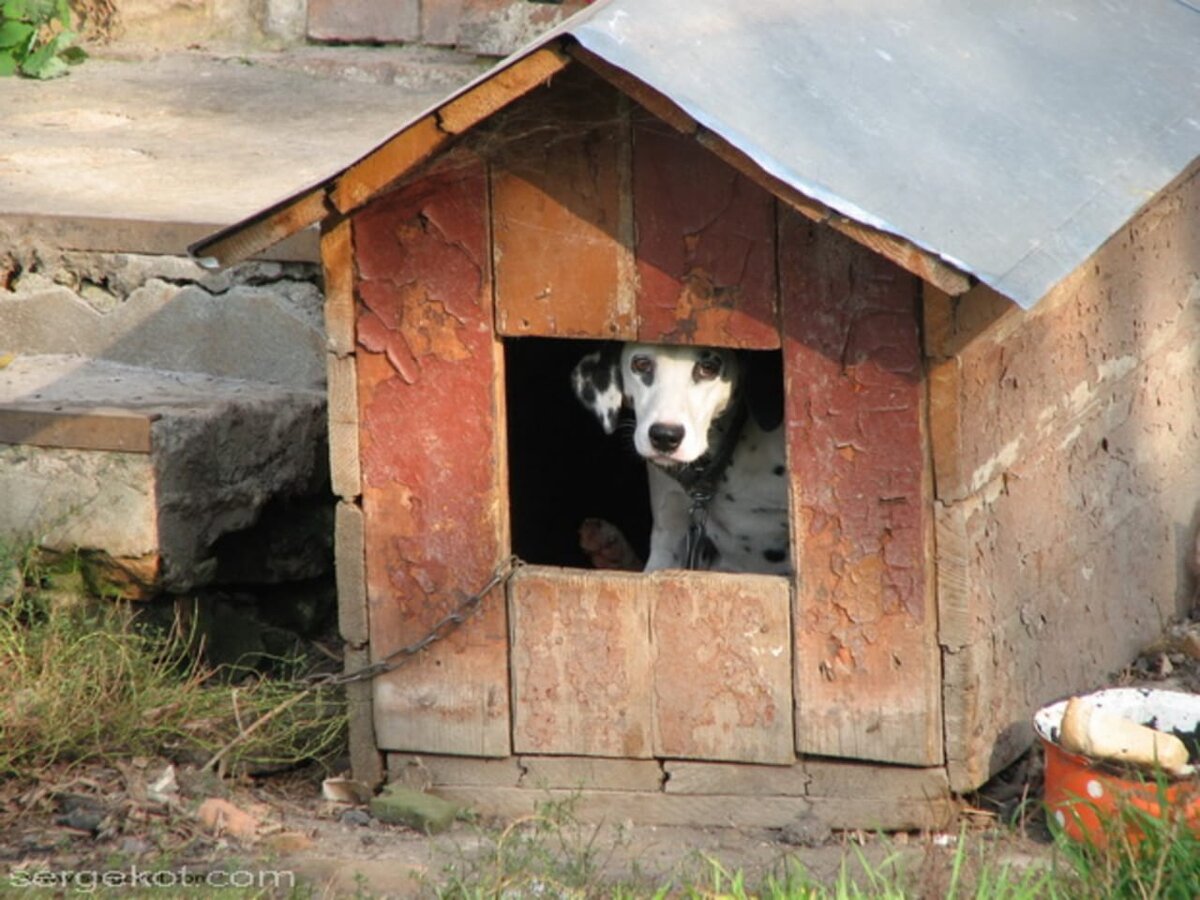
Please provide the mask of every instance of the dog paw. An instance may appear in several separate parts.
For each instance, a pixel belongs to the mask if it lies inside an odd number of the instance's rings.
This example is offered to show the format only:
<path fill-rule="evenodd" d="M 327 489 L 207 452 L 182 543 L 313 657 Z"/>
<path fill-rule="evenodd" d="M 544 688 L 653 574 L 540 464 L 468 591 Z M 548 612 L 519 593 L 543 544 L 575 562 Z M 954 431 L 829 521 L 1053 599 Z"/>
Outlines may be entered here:
<path fill-rule="evenodd" d="M 598 518 L 589 518 L 584 520 L 579 529 L 580 548 L 596 569 L 608 569 L 641 571 L 642 563 L 621 531 L 611 523 Z"/>

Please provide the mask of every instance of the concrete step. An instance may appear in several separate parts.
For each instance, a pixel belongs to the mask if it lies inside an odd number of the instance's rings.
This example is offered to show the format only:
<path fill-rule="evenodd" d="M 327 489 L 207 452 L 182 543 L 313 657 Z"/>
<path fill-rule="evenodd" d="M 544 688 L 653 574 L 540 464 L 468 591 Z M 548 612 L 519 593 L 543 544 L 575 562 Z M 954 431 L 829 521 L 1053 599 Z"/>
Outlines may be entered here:
<path fill-rule="evenodd" d="M 24 355 L 9 359 L 0 376 L 0 536 L 66 552 L 82 551 L 105 561 L 113 590 L 134 597 L 165 591 L 176 593 L 220 581 L 219 545 L 255 525 L 267 504 L 311 495 L 321 489 L 323 455 L 313 451 L 325 444 L 325 392 L 194 373 L 164 371 L 69 355 Z M 280 569 L 264 558 L 262 572 Z"/>

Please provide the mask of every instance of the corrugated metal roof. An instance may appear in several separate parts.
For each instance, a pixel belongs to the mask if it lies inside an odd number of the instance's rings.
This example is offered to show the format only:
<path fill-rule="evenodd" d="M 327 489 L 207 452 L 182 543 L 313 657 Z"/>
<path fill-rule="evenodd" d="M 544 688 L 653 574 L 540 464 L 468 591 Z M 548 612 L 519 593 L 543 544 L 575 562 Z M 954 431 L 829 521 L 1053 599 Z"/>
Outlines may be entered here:
<path fill-rule="evenodd" d="M 701 124 L 747 154 L 764 170 L 847 217 L 911 241 L 1029 308 L 1083 261 L 1200 155 L 1200 11 L 1183 0 L 750 0 L 602 0 L 561 27 L 592 53 L 667 96 Z"/>

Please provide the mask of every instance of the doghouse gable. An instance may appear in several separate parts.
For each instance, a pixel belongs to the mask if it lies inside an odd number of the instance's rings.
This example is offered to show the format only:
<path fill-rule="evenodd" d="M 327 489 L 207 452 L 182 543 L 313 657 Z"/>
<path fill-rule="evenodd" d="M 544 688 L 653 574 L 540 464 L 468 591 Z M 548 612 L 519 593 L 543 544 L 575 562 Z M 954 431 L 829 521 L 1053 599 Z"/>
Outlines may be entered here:
<path fill-rule="evenodd" d="M 830 229 L 813 224 L 691 138 L 679 134 L 586 70 L 571 70 L 495 117 L 459 146 L 352 214 L 361 485 L 371 657 L 377 660 L 421 637 L 510 552 L 503 346 L 524 337 L 622 339 L 781 349 L 784 366 L 795 579 L 686 573 L 616 574 L 538 566 L 522 569 L 509 584 L 507 603 L 493 595 L 469 623 L 374 685 L 374 721 L 379 747 L 389 751 L 486 757 L 555 755 L 795 764 L 798 753 L 934 767 L 942 761 L 939 660 L 927 562 L 931 530 L 916 278 Z"/>
<path fill-rule="evenodd" d="M 1195 526 L 1197 423 L 1196 223 L 1200 213 L 1191 11 L 1180 4 L 1118 4 L 1064 18 L 1048 7 L 907 4 L 905 29 L 862 8 L 766 0 L 744 14 L 714 0 L 694 0 L 684 16 L 668 0 L 605 0 L 415 119 L 349 167 L 191 248 L 208 265 L 242 259 L 312 223 L 321 222 L 329 354 L 331 469 L 338 506 L 339 621 L 351 670 L 426 632 L 524 539 L 531 517 L 518 483 L 540 464 L 514 434 L 566 428 L 566 405 L 540 418 L 524 406 L 528 386 L 598 338 L 717 343 L 783 359 L 795 578 L 592 573 L 537 557 L 458 631 L 376 683 L 351 684 L 351 755 L 360 778 L 381 779 L 381 747 L 393 777 L 414 777 L 498 811 L 528 810 L 539 791 L 588 787 L 593 812 L 652 821 L 779 823 L 811 810 L 840 825 L 936 825 L 949 789 L 972 790 L 1026 747 L 1033 709 L 1124 664 L 1194 592 L 1179 563 Z"/>

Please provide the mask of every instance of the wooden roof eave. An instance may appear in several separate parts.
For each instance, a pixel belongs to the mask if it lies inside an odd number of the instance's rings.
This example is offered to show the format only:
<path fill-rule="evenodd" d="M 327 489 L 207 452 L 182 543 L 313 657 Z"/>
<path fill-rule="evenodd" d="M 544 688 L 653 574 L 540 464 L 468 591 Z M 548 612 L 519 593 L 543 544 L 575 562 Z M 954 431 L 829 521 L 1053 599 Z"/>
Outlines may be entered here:
<path fill-rule="evenodd" d="M 974 278 L 935 254 L 925 250 L 903 238 L 869 226 L 837 213 L 826 205 L 802 193 L 784 181 L 767 173 L 749 156 L 712 131 L 703 127 L 671 99 L 613 64 L 576 44 L 567 47 L 567 53 L 680 132 L 691 136 L 727 163 L 811 220 L 827 225 L 886 258 L 949 295 L 960 296 L 975 284 Z"/>
<path fill-rule="evenodd" d="M 210 268 L 224 267 L 248 258 L 331 215 L 347 215 L 429 159 L 442 147 L 513 101 L 542 84 L 575 59 L 679 131 L 692 136 L 712 152 L 811 220 L 828 225 L 952 296 L 964 294 L 975 282 L 970 275 L 908 240 L 845 217 L 763 170 L 754 160 L 714 132 L 704 128 L 669 98 L 565 37 L 558 39 L 514 60 L 461 90 L 335 175 L 189 247 L 189 253 Z"/>
<path fill-rule="evenodd" d="M 347 215 L 371 200 L 375 195 L 432 157 L 442 147 L 510 103 L 543 84 L 572 61 L 554 42 L 517 59 L 461 90 L 338 173 L 188 247 L 189 254 L 209 268 L 221 268 L 246 259 L 332 215 Z"/>

